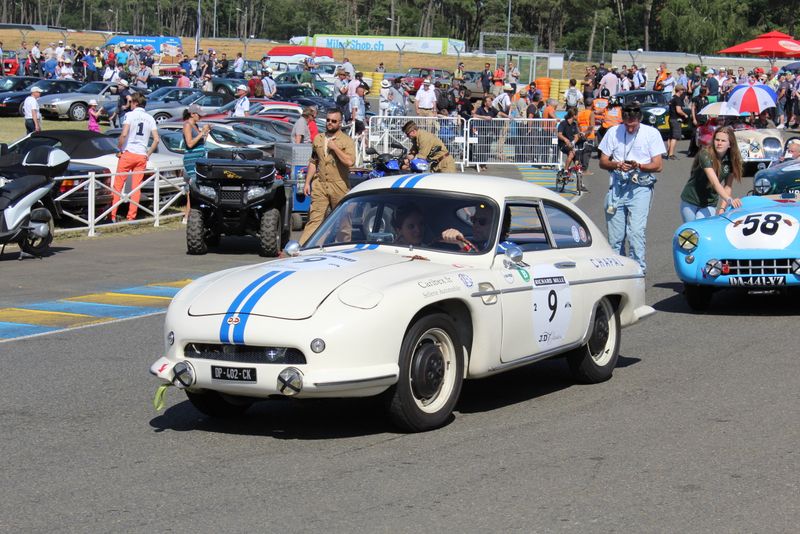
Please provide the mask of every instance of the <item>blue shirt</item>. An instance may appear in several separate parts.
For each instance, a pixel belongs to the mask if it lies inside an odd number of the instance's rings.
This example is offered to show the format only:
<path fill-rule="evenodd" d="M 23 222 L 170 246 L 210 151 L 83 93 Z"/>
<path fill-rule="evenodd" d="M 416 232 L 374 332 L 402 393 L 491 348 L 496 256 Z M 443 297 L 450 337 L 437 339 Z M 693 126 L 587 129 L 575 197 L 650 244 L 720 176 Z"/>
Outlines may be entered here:
<path fill-rule="evenodd" d="M 57 62 L 55 58 L 51 58 L 44 62 L 44 70 L 48 78 L 53 78 L 55 75 L 55 71 L 57 66 Z"/>
<path fill-rule="evenodd" d="M 128 58 L 128 53 L 123 51 L 120 51 L 120 52 L 116 54 L 116 61 L 118 65 L 123 65 L 127 64 Z"/>

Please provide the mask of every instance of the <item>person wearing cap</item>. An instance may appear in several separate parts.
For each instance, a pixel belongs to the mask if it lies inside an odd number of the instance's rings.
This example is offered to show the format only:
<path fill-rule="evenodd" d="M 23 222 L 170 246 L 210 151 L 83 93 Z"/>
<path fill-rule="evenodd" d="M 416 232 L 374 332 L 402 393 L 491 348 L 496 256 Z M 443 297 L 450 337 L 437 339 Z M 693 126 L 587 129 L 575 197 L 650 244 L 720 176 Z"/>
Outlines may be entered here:
<path fill-rule="evenodd" d="M 88 131 L 101 132 L 98 119 L 97 100 L 95 99 L 90 99 L 88 103 L 88 108 L 87 112 L 88 118 Z"/>
<path fill-rule="evenodd" d="M 232 111 L 232 117 L 247 117 L 249 114 L 250 102 L 247 96 L 249 92 L 247 85 L 241 84 L 236 87 L 236 94 L 237 100 Z"/>
<path fill-rule="evenodd" d="M 149 156 L 157 149 L 160 140 L 155 121 L 144 109 L 146 102 L 144 96 L 139 93 L 134 93 L 130 98 L 131 111 L 126 114 L 118 141 L 118 151 L 117 155 L 119 159 L 113 181 L 113 204 L 110 218 L 112 223 L 116 222 L 121 193 L 127 180 L 128 173 L 132 173 L 132 177 L 130 198 L 131 202 L 128 209 L 127 220 L 131 221 L 136 219 L 141 194 L 140 187 Z M 152 136 L 152 143 L 148 144 Z"/>
<path fill-rule="evenodd" d="M 119 89 L 118 94 L 117 106 L 115 116 L 117 123 L 121 126 L 124 122 L 125 116 L 131 109 L 131 98 L 132 94 L 129 88 L 129 83 L 124 79 L 118 78 L 117 84 Z"/>
<path fill-rule="evenodd" d="M 417 116 L 426 117 L 435 117 L 436 99 L 436 94 L 431 84 L 431 79 L 426 78 L 415 96 L 415 111 Z"/>
<path fill-rule="evenodd" d="M 28 134 L 35 132 L 41 131 L 41 124 L 42 119 L 39 107 L 38 100 L 41 95 L 42 89 L 35 85 L 30 90 L 30 95 L 23 101 L 23 113 L 26 130 Z"/>
<path fill-rule="evenodd" d="M 53 52 L 57 60 L 62 60 L 64 57 L 64 52 L 65 50 L 63 41 L 59 40 L 58 43 L 57 47 L 55 47 L 54 52 Z"/>
<path fill-rule="evenodd" d="M 391 88 L 391 84 L 388 79 L 381 80 L 381 88 L 379 94 L 379 115 L 382 116 L 387 115 L 393 100 L 394 96 L 393 92 Z"/>
<path fill-rule="evenodd" d="M 653 195 L 653 190 L 656 179 L 654 175 L 663 169 L 662 155 L 667 151 L 660 132 L 652 126 L 641 124 L 641 110 L 638 103 L 623 106 L 623 123 L 610 129 L 603 138 L 600 144 L 600 167 L 610 172 L 610 188 L 605 201 L 608 239 L 613 251 L 625 256 L 625 242 L 627 238 L 630 257 L 639 263 L 643 272 L 646 272 L 646 226 Z"/>
<path fill-rule="evenodd" d="M 267 67 L 262 78 L 261 82 L 263 86 L 264 92 L 264 97 L 268 99 L 273 99 L 277 91 L 277 85 L 272 76 L 273 74 L 273 70 L 271 67 Z"/>
<path fill-rule="evenodd" d="M 404 169 L 408 168 L 410 160 L 416 157 L 421 157 L 431 162 L 431 171 L 437 173 L 452 173 L 456 172 L 455 160 L 451 156 L 447 147 L 438 136 L 427 131 L 419 129 L 417 125 L 414 121 L 408 121 L 403 125 L 402 130 L 407 137 L 411 140 L 412 145 L 406 157 L 406 162 L 403 167 Z"/>
<path fill-rule="evenodd" d="M 716 77 L 714 76 L 715 72 L 712 68 L 708 68 L 705 72 L 706 78 L 705 82 L 705 86 L 708 91 L 708 96 L 707 96 L 709 103 L 714 103 L 718 101 L 719 97 L 719 83 Z"/>
<path fill-rule="evenodd" d="M 308 221 L 300 238 L 301 245 L 315 232 L 323 220 L 328 210 L 335 209 L 349 190 L 349 176 L 351 167 L 355 164 L 356 154 L 354 141 L 341 130 L 343 115 L 339 109 L 329 109 L 326 118 L 326 132 L 316 136 L 312 143 L 312 154 L 308 165 L 306 179 L 303 191 L 305 195 L 312 197 Z"/>

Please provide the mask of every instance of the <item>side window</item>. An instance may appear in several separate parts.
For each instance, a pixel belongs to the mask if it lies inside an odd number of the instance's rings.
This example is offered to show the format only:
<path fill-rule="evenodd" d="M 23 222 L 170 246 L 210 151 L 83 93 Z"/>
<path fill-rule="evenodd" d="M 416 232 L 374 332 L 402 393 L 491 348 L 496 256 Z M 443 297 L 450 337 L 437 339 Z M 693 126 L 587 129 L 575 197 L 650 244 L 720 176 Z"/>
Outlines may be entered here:
<path fill-rule="evenodd" d="M 545 204 L 544 208 L 553 236 L 553 240 L 558 248 L 569 248 L 586 247 L 591 245 L 592 238 L 588 230 L 578 217 L 562 208 L 551 204 Z"/>
<path fill-rule="evenodd" d="M 540 209 L 534 205 L 511 205 L 506 208 L 501 228 L 505 231 L 507 227 L 506 235 L 501 237 L 501 241 L 509 241 L 515 243 L 524 251 L 549 250 L 551 246 L 548 240 Z"/>

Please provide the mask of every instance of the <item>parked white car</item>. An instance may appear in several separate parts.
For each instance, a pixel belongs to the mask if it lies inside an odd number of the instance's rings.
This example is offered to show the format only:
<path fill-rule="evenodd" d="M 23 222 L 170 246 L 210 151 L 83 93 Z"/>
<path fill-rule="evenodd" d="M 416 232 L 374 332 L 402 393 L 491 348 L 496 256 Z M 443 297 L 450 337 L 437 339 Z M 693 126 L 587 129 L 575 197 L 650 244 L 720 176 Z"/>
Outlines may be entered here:
<path fill-rule="evenodd" d="M 423 431 L 446 423 L 461 393 L 463 380 L 487 376 L 564 354 L 577 381 L 599 382 L 610 378 L 618 359 L 622 330 L 655 312 L 645 301 L 645 277 L 637 263 L 613 253 L 602 233 L 579 209 L 547 189 L 517 180 L 459 174 L 415 175 L 369 179 L 352 190 L 301 249 L 295 242 L 286 247 L 287 258 L 203 276 L 180 291 L 170 305 L 165 322 L 165 352 L 149 369 L 160 381 L 183 389 L 196 408 L 210 416 L 225 417 L 239 414 L 256 400 L 277 396 L 305 398 L 385 396 L 392 420 L 404 430 Z"/>

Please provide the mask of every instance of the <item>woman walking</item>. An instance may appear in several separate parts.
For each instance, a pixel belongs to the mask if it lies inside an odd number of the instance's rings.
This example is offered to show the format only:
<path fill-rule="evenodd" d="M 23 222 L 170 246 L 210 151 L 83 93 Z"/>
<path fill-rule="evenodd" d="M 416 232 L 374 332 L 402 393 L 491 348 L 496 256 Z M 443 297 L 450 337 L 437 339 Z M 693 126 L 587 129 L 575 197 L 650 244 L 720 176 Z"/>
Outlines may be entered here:
<path fill-rule="evenodd" d="M 187 186 L 187 195 L 185 211 L 183 222 L 186 223 L 190 209 L 190 199 L 188 193 L 188 185 L 196 176 L 196 163 L 198 159 L 205 157 L 206 153 L 205 141 L 210 130 L 210 125 L 205 125 L 202 129 L 197 125 L 201 118 L 201 110 L 200 106 L 196 104 L 192 104 L 183 113 L 184 120 L 183 133 L 186 148 L 183 159 L 184 169 L 184 176 Z"/>
<path fill-rule="evenodd" d="M 709 217 L 723 213 L 729 204 L 735 208 L 741 207 L 741 200 L 732 196 L 732 187 L 734 182 L 740 182 L 743 174 L 743 165 L 733 129 L 728 126 L 716 130 L 711 145 L 699 151 L 693 163 L 690 177 L 681 194 L 681 214 L 684 222 Z"/>

